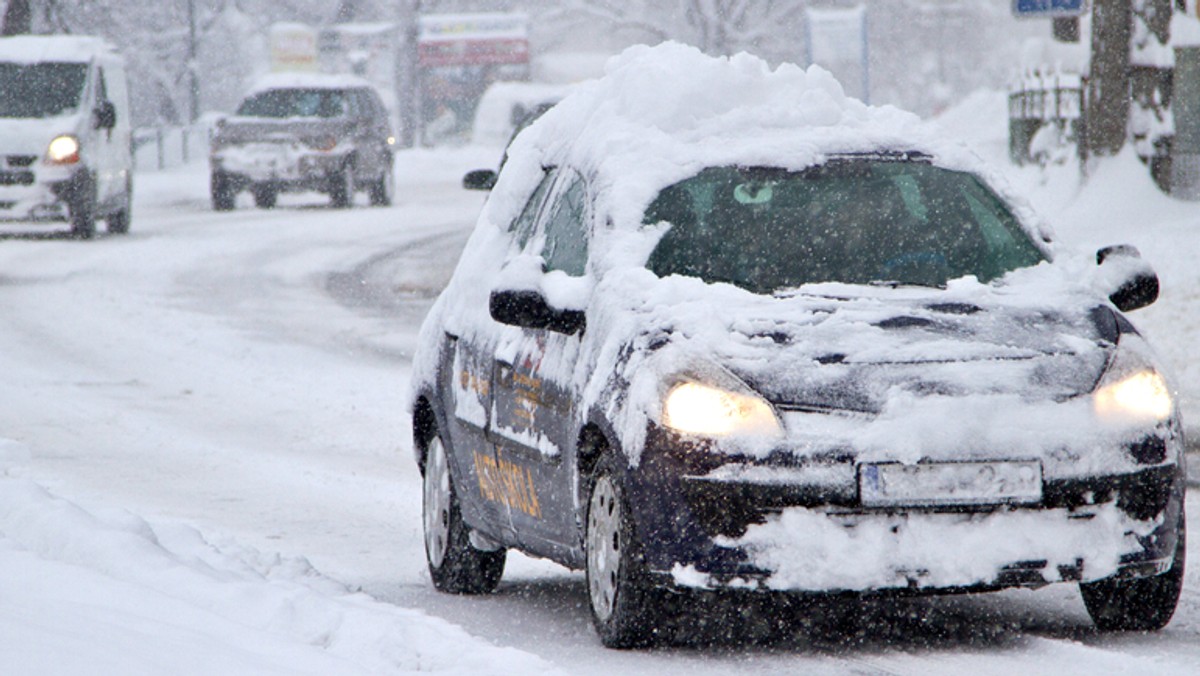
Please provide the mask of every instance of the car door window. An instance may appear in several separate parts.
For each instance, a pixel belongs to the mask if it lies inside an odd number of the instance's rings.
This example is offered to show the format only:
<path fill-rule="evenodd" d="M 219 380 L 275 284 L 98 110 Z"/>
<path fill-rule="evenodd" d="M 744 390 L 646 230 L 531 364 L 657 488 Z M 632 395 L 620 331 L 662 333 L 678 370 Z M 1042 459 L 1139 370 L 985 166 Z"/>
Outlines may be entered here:
<path fill-rule="evenodd" d="M 560 270 L 571 276 L 581 276 L 585 273 L 588 250 L 585 211 L 586 184 L 579 175 L 572 172 L 565 187 L 557 192 L 546 218 L 544 227 L 545 239 L 542 254 L 547 270 Z"/>
<path fill-rule="evenodd" d="M 530 197 L 518 218 L 514 220 L 509 231 L 513 232 L 519 249 L 523 250 L 532 235 L 537 219 L 550 188 L 553 184 L 557 172 L 552 168 L 546 171 L 541 181 Z"/>

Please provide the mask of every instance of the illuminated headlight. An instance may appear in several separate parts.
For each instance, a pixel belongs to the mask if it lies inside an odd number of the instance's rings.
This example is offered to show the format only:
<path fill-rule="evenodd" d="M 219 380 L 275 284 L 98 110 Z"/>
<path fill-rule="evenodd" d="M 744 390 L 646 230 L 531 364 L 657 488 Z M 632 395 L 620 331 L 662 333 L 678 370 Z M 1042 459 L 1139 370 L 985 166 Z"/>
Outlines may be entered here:
<path fill-rule="evenodd" d="M 757 396 L 734 392 L 693 382 L 684 382 L 673 386 L 666 396 L 663 407 L 663 425 L 682 433 L 715 437 L 735 435 L 751 435 L 774 436 L 781 434 L 780 425 L 769 403 Z"/>
<path fill-rule="evenodd" d="M 1130 374 L 1126 374 L 1112 382 L 1102 385 L 1093 395 L 1094 406 L 1097 414 L 1104 418 L 1121 418 L 1158 421 L 1168 418 L 1173 410 L 1173 401 L 1166 381 L 1156 370 L 1147 369 Z"/>
<path fill-rule="evenodd" d="M 48 161 L 55 164 L 72 164 L 79 161 L 80 144 L 74 136 L 68 135 L 62 135 L 53 139 L 48 146 L 47 155 Z"/>

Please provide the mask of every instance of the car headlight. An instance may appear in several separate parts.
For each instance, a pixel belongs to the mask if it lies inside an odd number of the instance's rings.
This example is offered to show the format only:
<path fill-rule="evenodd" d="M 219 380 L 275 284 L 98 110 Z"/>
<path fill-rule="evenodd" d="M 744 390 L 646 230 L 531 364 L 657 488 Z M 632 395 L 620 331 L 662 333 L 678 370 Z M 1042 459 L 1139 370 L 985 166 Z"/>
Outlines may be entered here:
<path fill-rule="evenodd" d="M 663 405 L 663 424 L 676 431 L 688 434 L 717 437 L 736 435 L 754 435 L 775 436 L 781 433 L 780 425 L 770 404 L 760 397 L 692 382 L 682 382 L 671 388 L 665 398 Z"/>
<path fill-rule="evenodd" d="M 52 163 L 57 164 L 72 164 L 79 161 L 80 144 L 74 136 L 68 135 L 61 135 L 56 137 L 50 142 L 47 152 L 47 160 Z"/>
<path fill-rule="evenodd" d="M 326 137 L 320 137 L 310 138 L 305 140 L 306 145 L 310 148 L 322 152 L 329 152 L 334 150 L 338 145 L 339 141 L 337 137 L 331 136 Z"/>
<path fill-rule="evenodd" d="M 1166 419 L 1173 412 L 1173 400 L 1165 379 L 1156 371 L 1151 368 L 1129 374 L 1123 374 L 1120 378 L 1097 389 L 1093 396 L 1094 408 L 1102 418 L 1123 418 L 1158 421 Z"/>

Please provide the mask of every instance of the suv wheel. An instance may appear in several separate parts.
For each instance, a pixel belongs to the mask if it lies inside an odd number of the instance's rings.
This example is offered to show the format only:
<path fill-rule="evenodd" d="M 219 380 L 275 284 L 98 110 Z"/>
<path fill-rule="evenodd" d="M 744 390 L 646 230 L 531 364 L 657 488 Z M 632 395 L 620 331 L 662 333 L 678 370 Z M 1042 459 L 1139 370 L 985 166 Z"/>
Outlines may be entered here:
<path fill-rule="evenodd" d="M 211 175 L 211 179 L 210 183 L 212 206 L 215 211 L 229 211 L 234 209 L 236 193 L 233 188 L 229 179 L 223 172 L 215 171 Z"/>
<path fill-rule="evenodd" d="M 278 191 L 273 187 L 269 185 L 255 185 L 252 189 L 253 198 L 257 207 L 264 209 L 271 209 L 275 207 L 277 200 Z"/>

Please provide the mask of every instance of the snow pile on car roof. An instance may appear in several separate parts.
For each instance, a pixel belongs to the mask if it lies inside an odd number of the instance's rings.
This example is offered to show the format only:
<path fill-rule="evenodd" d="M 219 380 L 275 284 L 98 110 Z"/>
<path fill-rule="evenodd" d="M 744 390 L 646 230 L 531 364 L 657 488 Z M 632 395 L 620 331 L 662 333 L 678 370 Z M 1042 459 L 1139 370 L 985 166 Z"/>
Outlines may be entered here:
<path fill-rule="evenodd" d="M 736 165 L 766 165 L 797 169 L 814 164 L 830 153 L 869 152 L 884 148 L 901 150 L 928 149 L 918 117 L 890 106 L 874 107 L 846 95 L 837 80 L 823 68 L 785 64 L 773 69 L 760 58 L 744 53 L 729 57 L 711 57 L 690 46 L 666 42 L 655 47 L 635 46 L 609 61 L 604 78 L 582 84 L 514 143 L 510 162 L 530 146 L 540 151 L 531 154 L 563 159 L 584 172 L 607 193 L 608 203 L 599 205 L 618 219 L 640 224 L 641 212 L 661 188 L 690 176 L 705 166 Z M 526 169 L 536 173 L 544 157 L 528 157 Z"/>
<path fill-rule="evenodd" d="M 69 36 L 65 35 L 45 36 L 24 35 L 0 38 L 0 61 L 14 63 L 67 62 L 89 62 L 98 55 L 106 53 L 117 56 L 117 52 L 113 46 L 101 38 L 90 36 Z"/>
<path fill-rule="evenodd" d="M 269 73 L 256 81 L 247 92 L 246 96 L 274 89 L 345 89 L 371 87 L 369 82 L 358 76 L 346 74 L 307 73 L 301 72 Z"/>

